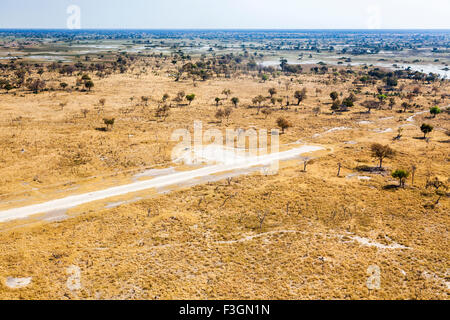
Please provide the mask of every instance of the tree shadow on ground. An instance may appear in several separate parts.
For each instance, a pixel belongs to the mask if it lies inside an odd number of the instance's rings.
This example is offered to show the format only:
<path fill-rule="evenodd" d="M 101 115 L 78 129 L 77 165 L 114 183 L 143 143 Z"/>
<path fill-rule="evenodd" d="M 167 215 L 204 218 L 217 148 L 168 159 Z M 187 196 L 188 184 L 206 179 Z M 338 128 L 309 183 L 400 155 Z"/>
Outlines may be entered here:
<path fill-rule="evenodd" d="M 355 170 L 362 172 L 379 173 L 384 173 L 387 171 L 383 168 L 381 168 L 377 166 L 376 167 L 365 165 L 360 165 L 355 168 Z"/>
<path fill-rule="evenodd" d="M 382 189 L 385 190 L 395 190 L 400 189 L 400 186 L 396 184 L 388 184 L 390 185 L 383 186 Z"/>

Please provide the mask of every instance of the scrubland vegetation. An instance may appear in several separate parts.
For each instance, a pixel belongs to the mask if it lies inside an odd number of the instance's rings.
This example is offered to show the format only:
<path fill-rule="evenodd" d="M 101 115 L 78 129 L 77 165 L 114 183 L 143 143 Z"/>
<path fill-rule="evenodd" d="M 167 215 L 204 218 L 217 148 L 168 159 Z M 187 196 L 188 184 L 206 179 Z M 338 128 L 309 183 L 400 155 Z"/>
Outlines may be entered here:
<path fill-rule="evenodd" d="M 260 172 L 144 192 L 106 202 L 90 203 L 67 211 L 0 223 L 0 298 L 103 299 L 334 299 L 379 298 L 412 299 L 448 298 L 449 158 L 450 83 L 436 74 L 366 65 L 291 64 L 282 58 L 278 67 L 259 64 L 261 56 L 287 51 L 297 44 L 271 35 L 268 43 L 256 33 L 253 38 L 233 39 L 238 51 L 217 53 L 226 42 L 214 35 L 217 46 L 203 53 L 184 53 L 193 46 L 189 35 L 181 34 L 168 53 L 154 53 L 151 49 L 173 39 L 162 33 L 158 39 L 133 39 L 133 44 L 148 45 L 145 53 L 110 51 L 80 55 L 72 63 L 32 61 L 21 59 L 0 60 L 0 211 L 127 183 L 144 170 L 170 168 L 189 171 L 192 167 L 172 163 L 172 131 L 181 128 L 193 131 L 194 120 L 202 120 L 204 128 L 280 129 L 282 150 L 297 144 L 322 145 L 325 150 L 281 163 L 279 173 L 270 176 Z M 395 44 L 374 45 L 370 40 L 348 50 L 331 48 L 332 39 L 318 47 L 306 42 L 294 49 L 306 53 L 329 50 L 336 54 L 360 56 L 386 50 L 399 54 L 415 45 L 406 35 Z M 24 34 L 24 39 L 12 41 L 9 35 L 2 37 L 2 50 L 32 51 L 44 45 L 36 34 Z M 368 267 L 375 265 L 381 269 L 381 287 L 374 289 L 367 288 Z M 33 277 L 29 286 L 13 289 L 5 284 L 7 277 Z M 80 269 L 80 288 L 66 286 L 72 265 Z M 82 35 L 77 41 L 99 41 L 106 35 Z M 53 46 L 61 46 L 78 44 L 62 35 Z M 448 47 L 427 48 L 444 56 Z"/>

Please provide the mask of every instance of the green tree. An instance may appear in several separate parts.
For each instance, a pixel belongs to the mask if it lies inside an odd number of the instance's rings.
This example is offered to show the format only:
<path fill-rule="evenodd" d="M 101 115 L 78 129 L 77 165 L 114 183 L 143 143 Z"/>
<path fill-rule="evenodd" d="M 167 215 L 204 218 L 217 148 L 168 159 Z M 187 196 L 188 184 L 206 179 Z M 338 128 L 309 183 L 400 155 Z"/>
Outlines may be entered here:
<path fill-rule="evenodd" d="M 239 102 L 239 98 L 235 97 L 234 96 L 231 100 L 234 106 L 237 107 Z"/>
<path fill-rule="evenodd" d="M 94 85 L 93 81 L 89 80 L 87 81 L 86 81 L 84 85 L 85 85 L 86 89 L 87 88 L 90 92 L 91 90 L 94 86 Z"/>
<path fill-rule="evenodd" d="M 336 101 L 338 99 L 339 95 L 336 91 L 334 91 L 330 93 L 330 98 L 334 101 Z"/>
<path fill-rule="evenodd" d="M 196 96 L 195 94 L 189 94 L 187 95 L 186 96 L 187 101 L 188 99 L 189 105 L 194 101 L 194 100 Z"/>
<path fill-rule="evenodd" d="M 430 114 L 434 115 L 433 116 L 433 118 L 437 117 L 435 116 L 441 113 L 442 111 L 439 107 L 435 106 L 430 109 Z"/>
<path fill-rule="evenodd" d="M 391 173 L 393 178 L 399 179 L 399 186 L 404 188 L 406 179 L 409 177 L 409 172 L 405 170 L 398 169 Z"/>
<path fill-rule="evenodd" d="M 397 78 L 393 77 L 387 77 L 385 80 L 387 86 L 391 87 L 395 87 L 398 85 L 398 81 Z"/>
<path fill-rule="evenodd" d="M 350 97 L 348 97 L 344 99 L 343 98 L 342 105 L 346 111 L 349 108 L 353 107 L 354 105 L 353 99 Z"/>
<path fill-rule="evenodd" d="M 427 134 L 433 131 L 434 127 L 428 124 L 424 124 L 426 123 L 422 124 L 420 128 L 421 130 L 424 134 L 424 139 L 425 139 Z"/>
<path fill-rule="evenodd" d="M 384 102 L 387 98 L 388 97 L 384 94 L 379 94 L 377 97 L 380 102 L 381 103 L 383 104 Z"/>
<path fill-rule="evenodd" d="M 112 129 L 114 125 L 115 121 L 115 118 L 104 118 L 103 120 L 105 125 L 107 126 L 106 130 L 108 131 Z"/>

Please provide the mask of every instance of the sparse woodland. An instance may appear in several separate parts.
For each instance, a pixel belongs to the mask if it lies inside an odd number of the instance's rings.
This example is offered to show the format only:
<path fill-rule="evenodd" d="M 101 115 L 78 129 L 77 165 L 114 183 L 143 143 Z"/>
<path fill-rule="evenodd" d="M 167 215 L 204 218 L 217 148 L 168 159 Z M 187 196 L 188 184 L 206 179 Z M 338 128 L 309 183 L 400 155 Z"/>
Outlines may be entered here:
<path fill-rule="evenodd" d="M 281 129 L 280 142 L 283 150 L 293 143 L 322 145 L 325 149 L 302 158 L 282 162 L 278 174 L 268 175 L 257 172 L 228 179 L 170 188 L 170 193 L 152 189 L 134 196 L 140 200 L 111 208 L 105 207 L 106 202 L 84 205 L 64 213 L 70 218 L 57 221 L 39 218 L 0 223 L 0 281 L 7 276 L 33 276 L 33 283 L 25 289 L 13 291 L 0 282 L 0 298 L 29 298 L 232 299 L 380 299 L 446 299 L 448 294 L 449 160 L 450 84 L 434 75 L 402 70 L 393 71 L 377 67 L 316 64 L 292 65 L 281 59 L 279 67 L 263 67 L 256 61 L 270 49 L 244 48 L 235 53 L 187 55 L 180 49 L 167 54 L 109 53 L 83 56 L 75 63 L 28 63 L 22 60 L 0 61 L 0 210 L 131 182 L 135 174 L 147 169 L 172 167 L 171 152 L 175 144 L 169 137 L 178 128 L 193 131 L 194 120 L 201 120 L 204 128 Z M 66 289 L 66 267 L 71 265 L 81 267 L 83 288 L 76 292 Z M 369 265 L 380 265 L 382 284 L 380 290 L 368 290 L 365 284 Z M 189 166 L 180 166 L 178 170 L 189 170 Z"/>

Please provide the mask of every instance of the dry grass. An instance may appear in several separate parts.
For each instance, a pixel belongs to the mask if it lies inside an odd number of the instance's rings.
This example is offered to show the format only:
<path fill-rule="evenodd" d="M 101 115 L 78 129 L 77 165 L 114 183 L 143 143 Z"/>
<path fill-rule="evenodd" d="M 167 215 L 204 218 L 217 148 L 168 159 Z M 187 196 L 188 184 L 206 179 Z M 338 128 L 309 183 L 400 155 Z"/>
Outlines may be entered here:
<path fill-rule="evenodd" d="M 436 126 L 429 142 L 414 138 L 422 135 L 417 127 L 427 115 L 417 116 L 414 125 L 404 127 L 402 140 L 393 141 L 398 126 L 409 123 L 404 120 L 411 115 L 396 112 L 388 110 L 374 111 L 369 116 L 359 104 L 365 97 L 361 94 L 355 108 L 341 116 L 329 113 L 329 93 L 334 90 L 346 94 L 351 87 L 351 82 L 326 86 L 327 76 L 303 75 L 289 90 L 290 97 L 296 89 L 308 87 L 309 97 L 300 107 L 292 106 L 287 112 L 276 108 L 267 118 L 248 106 L 255 95 L 266 94 L 269 87 L 276 87 L 280 96 L 285 96 L 284 78 L 262 83 L 247 77 L 193 83 L 189 81 L 174 82 L 162 73 L 136 77 L 130 74 L 116 75 L 103 80 L 95 79 L 96 87 L 92 93 L 47 92 L 36 95 L 25 93 L 2 95 L 0 135 L 0 208 L 20 206 L 16 200 L 36 201 L 100 188 L 127 181 L 131 173 L 152 166 L 170 166 L 171 134 L 176 127 L 192 129 L 194 120 L 202 120 L 206 129 L 210 127 L 272 128 L 280 115 L 288 118 L 293 125 L 282 138 L 282 144 L 298 141 L 321 144 L 327 147 L 304 172 L 299 160 L 286 161 L 276 176 L 251 175 L 234 178 L 230 185 L 225 181 L 200 185 L 163 195 L 150 191 L 139 194 L 146 199 L 107 210 L 103 204 L 94 204 L 71 210 L 72 218 L 58 222 L 12 222 L 0 226 L 0 298 L 175 299 L 237 298 L 248 299 L 367 299 L 384 298 L 407 299 L 448 299 L 448 253 L 449 201 L 445 196 L 433 210 L 426 206 L 437 199 L 431 189 L 424 188 L 427 179 L 436 176 L 447 182 L 450 171 L 448 153 L 448 113 L 426 121 Z M 390 143 L 398 155 L 384 164 L 390 170 L 418 166 L 413 187 L 408 179 L 407 189 L 384 188 L 395 181 L 388 175 L 357 173 L 356 167 L 363 165 L 373 166 L 377 161 L 369 156 L 372 142 Z M 158 101 L 166 92 L 173 98 L 179 90 L 198 95 L 191 106 L 174 107 L 164 122 L 153 115 Z M 226 123 L 216 124 L 214 98 L 227 88 L 242 101 Z M 72 291 L 66 287 L 66 268 L 76 264 L 81 270 L 82 290 Z M 366 283 L 370 264 L 381 268 L 381 287 L 377 290 L 368 290 Z M 34 277 L 27 288 L 11 289 L 5 286 L 4 278 L 9 277 Z M 356 242 L 355 235 L 386 245 L 397 243 L 410 249 L 381 249 Z M 98 131 L 104 117 L 116 117 L 116 124 L 111 132 Z M 424 110 L 432 105 L 432 96 L 417 97 Z M 148 107 L 138 105 L 141 96 L 151 96 Z M 345 177 L 354 173 L 372 178 L 368 181 Z M 105 110 L 96 109 L 100 98 L 106 98 Z M 315 117 L 310 110 L 321 105 L 322 113 Z M 323 133 L 334 127 L 347 127 L 352 129 Z M 261 229 L 258 216 L 265 212 L 266 216 Z M 394 132 L 378 133 L 373 130 L 391 128 Z M 85 119 L 80 111 L 83 107 L 90 110 Z M 342 164 L 341 177 L 336 176 L 338 163 Z M 319 96 L 315 96 L 316 87 L 323 89 Z M 363 120 L 375 122 L 371 124 L 357 124 Z M 67 106 L 60 110 L 60 102 L 67 102 Z M 232 106 L 228 99 L 222 104 Z M 441 91 L 449 90 L 445 83 Z"/>

